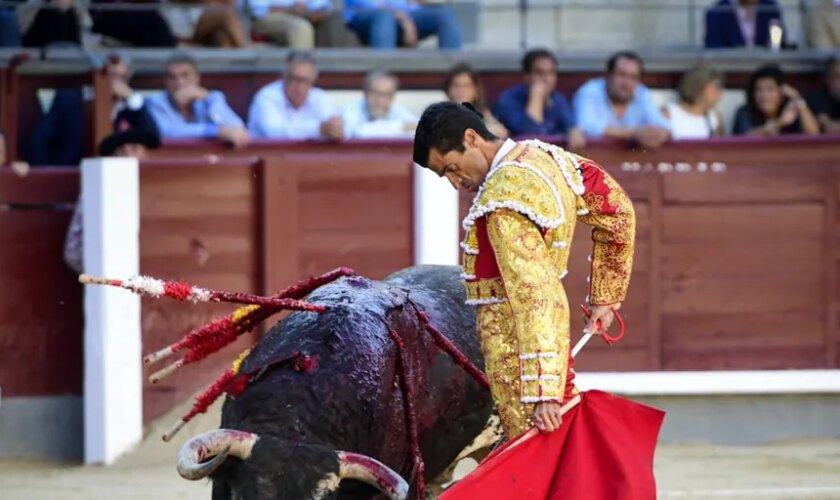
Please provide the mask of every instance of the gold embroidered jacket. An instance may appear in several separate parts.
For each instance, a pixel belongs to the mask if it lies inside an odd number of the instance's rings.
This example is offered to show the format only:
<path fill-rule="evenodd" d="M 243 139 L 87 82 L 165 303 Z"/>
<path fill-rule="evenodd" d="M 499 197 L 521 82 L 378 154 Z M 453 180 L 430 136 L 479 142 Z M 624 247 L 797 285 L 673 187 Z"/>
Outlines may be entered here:
<path fill-rule="evenodd" d="M 517 144 L 488 174 L 463 222 L 467 237 L 461 244 L 464 253 L 463 264 L 468 303 L 478 305 L 480 316 L 484 305 L 507 303 L 519 350 L 519 372 L 520 402 L 527 403 L 549 400 L 562 400 L 566 389 L 569 351 L 569 315 L 567 300 L 560 280 L 565 276 L 576 220 L 594 226 L 589 302 L 593 305 L 608 305 L 624 300 L 631 274 L 635 228 L 635 214 L 630 200 L 616 181 L 594 162 L 540 141 L 525 141 Z"/>

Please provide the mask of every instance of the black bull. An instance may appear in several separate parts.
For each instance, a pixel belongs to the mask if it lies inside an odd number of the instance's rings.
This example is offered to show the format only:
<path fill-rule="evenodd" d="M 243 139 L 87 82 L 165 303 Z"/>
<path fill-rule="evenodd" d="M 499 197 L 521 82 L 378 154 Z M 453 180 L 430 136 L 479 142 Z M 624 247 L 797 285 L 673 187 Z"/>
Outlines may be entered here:
<path fill-rule="evenodd" d="M 404 394 L 399 384 L 398 345 L 389 332 L 395 332 L 405 345 L 404 359 L 416 419 L 418 442 L 425 466 L 425 478 L 432 480 L 447 471 L 452 462 L 483 432 L 493 409 L 490 394 L 435 343 L 416 317 L 420 310 L 480 369 L 484 367 L 476 332 L 474 307 L 467 306 L 458 266 L 418 266 L 400 271 L 379 282 L 354 275 L 321 287 L 308 296 L 308 302 L 328 307 L 324 313 L 297 312 L 277 323 L 253 349 L 241 368 L 247 373 L 264 368 L 235 399 L 228 398 L 223 405 L 221 429 L 194 438 L 181 449 L 178 470 L 187 479 L 209 477 L 214 481 L 213 499 L 262 500 L 324 498 L 354 499 L 375 498 L 380 491 L 393 498 L 404 497 L 406 484 L 395 473 L 408 481 L 417 470 L 412 452 Z"/>

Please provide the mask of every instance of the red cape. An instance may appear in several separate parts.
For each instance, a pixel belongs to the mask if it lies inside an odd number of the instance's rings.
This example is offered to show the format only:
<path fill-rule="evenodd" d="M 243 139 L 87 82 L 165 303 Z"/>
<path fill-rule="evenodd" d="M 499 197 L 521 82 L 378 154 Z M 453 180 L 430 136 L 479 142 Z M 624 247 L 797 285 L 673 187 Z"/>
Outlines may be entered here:
<path fill-rule="evenodd" d="M 582 393 L 582 401 L 564 415 L 562 428 L 548 434 L 529 432 L 509 441 L 486 458 L 476 470 L 448 489 L 440 496 L 440 500 L 494 500 L 523 499 L 546 500 L 648 500 L 657 498 L 653 466 L 654 451 L 665 412 L 607 393 L 593 390 Z"/>

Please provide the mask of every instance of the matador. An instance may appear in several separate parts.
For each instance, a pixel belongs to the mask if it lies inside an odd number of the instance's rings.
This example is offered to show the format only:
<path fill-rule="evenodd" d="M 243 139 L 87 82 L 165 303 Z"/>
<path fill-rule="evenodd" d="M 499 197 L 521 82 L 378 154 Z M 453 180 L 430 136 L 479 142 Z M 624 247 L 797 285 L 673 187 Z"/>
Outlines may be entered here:
<path fill-rule="evenodd" d="M 592 312 L 585 331 L 591 331 L 598 324 L 607 329 L 626 295 L 630 280 L 634 248 L 635 214 L 630 199 L 612 176 L 591 160 L 539 140 L 503 141 L 489 132 L 478 113 L 468 105 L 441 103 L 430 106 L 424 113 L 415 132 L 414 162 L 448 179 L 454 187 L 475 193 L 472 205 L 463 222 L 463 275 L 468 303 L 476 305 L 478 331 L 494 401 L 505 432 L 510 439 L 533 426 L 547 432 L 558 428 L 562 422 L 560 404 L 577 394 L 570 352 L 570 308 L 562 282 L 566 273 L 572 239 L 577 221 L 593 226 L 589 302 Z"/>

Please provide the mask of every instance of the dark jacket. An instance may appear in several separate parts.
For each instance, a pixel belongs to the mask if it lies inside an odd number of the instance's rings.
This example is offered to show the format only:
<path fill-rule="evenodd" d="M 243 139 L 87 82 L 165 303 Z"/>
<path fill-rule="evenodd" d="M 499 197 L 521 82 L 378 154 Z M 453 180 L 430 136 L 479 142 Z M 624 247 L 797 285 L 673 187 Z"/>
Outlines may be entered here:
<path fill-rule="evenodd" d="M 746 45 L 740 26 L 736 10 L 737 0 L 719 0 L 714 6 L 707 10 L 705 26 L 705 48 L 725 48 L 742 47 Z M 770 22 L 774 19 L 782 21 L 782 12 L 776 0 L 759 0 L 753 43 L 757 46 L 770 47 Z M 786 30 L 781 44 L 785 46 Z"/>

